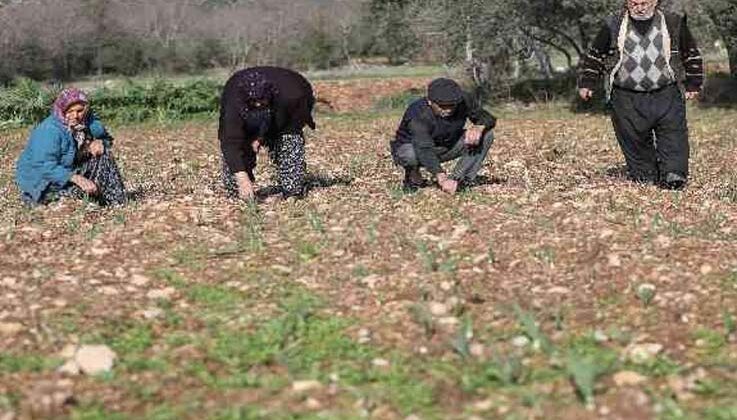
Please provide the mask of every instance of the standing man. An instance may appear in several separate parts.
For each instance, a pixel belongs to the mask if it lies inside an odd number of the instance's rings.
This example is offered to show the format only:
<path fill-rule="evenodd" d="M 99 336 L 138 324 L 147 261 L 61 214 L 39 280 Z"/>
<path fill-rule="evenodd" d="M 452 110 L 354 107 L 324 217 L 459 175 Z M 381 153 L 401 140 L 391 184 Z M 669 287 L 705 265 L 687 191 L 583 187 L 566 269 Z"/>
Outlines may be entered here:
<path fill-rule="evenodd" d="M 496 123 L 495 118 L 465 93 L 455 81 L 445 78 L 437 78 L 429 84 L 426 97 L 417 100 L 408 107 L 396 133 L 396 137 L 391 143 L 391 151 L 395 163 L 404 168 L 405 174 L 403 186 L 406 191 L 413 191 L 425 185 L 425 181 L 420 172 L 420 167 L 425 168 L 435 179 L 439 188 L 446 193 L 454 194 L 460 185 L 469 185 L 474 181 L 486 157 L 493 142 L 493 129 Z M 456 159 L 461 158 L 450 175 L 446 174 L 440 163 Z M 468 120 L 472 123 L 466 128 Z"/>
<path fill-rule="evenodd" d="M 291 70 L 275 67 L 253 67 L 236 72 L 227 82 L 222 93 L 218 134 L 223 156 L 223 181 L 230 194 L 248 200 L 255 199 L 254 183 L 255 179 L 253 171 L 256 165 L 256 158 L 261 146 L 267 147 L 277 168 L 279 186 L 284 197 L 302 197 L 305 192 L 304 178 L 306 169 L 303 130 L 305 124 L 315 130 L 315 123 L 311 114 L 315 101 L 311 85 L 303 76 Z"/>
<path fill-rule="evenodd" d="M 682 189 L 686 184 L 688 176 L 689 147 L 685 100 L 696 98 L 704 80 L 703 59 L 688 28 L 686 18 L 660 10 L 659 0 L 626 0 L 623 13 L 607 18 L 587 55 L 583 58 L 579 73 L 579 96 L 586 101 L 591 98 L 599 77 L 606 77 L 607 95 L 612 105 L 612 121 L 617 139 L 625 158 L 629 175 L 635 182 L 656 183 L 667 189 Z"/>

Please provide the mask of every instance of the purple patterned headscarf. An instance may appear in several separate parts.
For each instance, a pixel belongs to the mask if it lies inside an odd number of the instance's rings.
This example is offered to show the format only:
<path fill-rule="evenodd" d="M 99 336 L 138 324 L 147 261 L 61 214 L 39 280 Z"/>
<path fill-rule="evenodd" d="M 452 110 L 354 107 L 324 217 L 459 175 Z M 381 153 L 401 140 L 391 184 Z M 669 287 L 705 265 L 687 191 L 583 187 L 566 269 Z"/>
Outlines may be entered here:
<path fill-rule="evenodd" d="M 88 107 L 89 107 L 89 102 L 88 95 L 81 90 L 76 88 L 66 88 L 57 97 L 53 105 L 52 112 L 55 117 L 66 126 L 68 125 L 65 115 L 70 106 L 80 103 Z"/>
<path fill-rule="evenodd" d="M 250 72 L 245 74 L 239 83 L 240 87 L 245 92 L 245 99 L 247 103 L 258 101 L 267 103 L 267 104 L 271 102 L 276 93 L 274 85 L 267 80 L 262 73 L 257 71 L 258 72 Z"/>

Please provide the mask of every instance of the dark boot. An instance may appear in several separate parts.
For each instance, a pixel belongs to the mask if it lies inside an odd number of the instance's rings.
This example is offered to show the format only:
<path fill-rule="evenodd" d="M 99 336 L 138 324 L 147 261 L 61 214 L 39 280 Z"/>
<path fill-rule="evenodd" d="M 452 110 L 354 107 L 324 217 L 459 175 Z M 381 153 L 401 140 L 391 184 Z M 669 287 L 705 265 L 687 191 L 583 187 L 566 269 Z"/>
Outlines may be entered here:
<path fill-rule="evenodd" d="M 405 175 L 403 183 L 403 188 L 405 192 L 414 192 L 421 188 L 426 187 L 426 181 L 422 176 L 420 172 L 419 167 L 405 167 Z"/>
<path fill-rule="evenodd" d="M 678 173 L 670 172 L 666 174 L 662 180 L 661 185 L 662 188 L 672 190 L 682 190 L 685 186 L 687 182 L 687 178 Z"/>

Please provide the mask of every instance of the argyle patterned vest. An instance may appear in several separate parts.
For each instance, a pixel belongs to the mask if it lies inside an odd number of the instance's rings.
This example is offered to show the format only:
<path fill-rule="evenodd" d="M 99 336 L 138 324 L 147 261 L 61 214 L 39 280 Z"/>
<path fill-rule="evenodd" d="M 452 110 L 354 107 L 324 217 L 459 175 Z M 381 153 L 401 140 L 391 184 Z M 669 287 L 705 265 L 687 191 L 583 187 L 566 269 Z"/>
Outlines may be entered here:
<path fill-rule="evenodd" d="M 664 46 L 664 32 L 668 29 L 663 27 L 663 19 L 654 19 L 649 31 L 644 35 L 637 31 L 634 25 L 629 25 L 624 43 L 622 62 L 614 80 L 615 85 L 627 89 L 644 92 L 655 90 L 675 82 L 675 78 L 668 63 Z"/>

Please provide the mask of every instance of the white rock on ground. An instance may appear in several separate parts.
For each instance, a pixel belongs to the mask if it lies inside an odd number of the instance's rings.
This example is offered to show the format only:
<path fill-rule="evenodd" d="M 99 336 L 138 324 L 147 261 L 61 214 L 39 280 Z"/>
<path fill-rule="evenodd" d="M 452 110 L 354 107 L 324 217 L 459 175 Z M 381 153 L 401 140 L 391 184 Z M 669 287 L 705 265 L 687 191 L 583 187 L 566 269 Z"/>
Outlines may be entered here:
<path fill-rule="evenodd" d="M 82 345 L 77 351 L 73 359 L 79 367 L 81 372 L 90 375 L 94 375 L 110 371 L 117 357 L 116 353 L 108 347 L 104 345 Z"/>
<path fill-rule="evenodd" d="M 438 302 L 430 302 L 428 305 L 428 309 L 430 313 L 434 316 L 439 317 L 445 316 L 448 312 L 448 306 L 442 303 Z"/>
<path fill-rule="evenodd" d="M 629 360 L 636 364 L 643 364 L 655 358 L 659 353 L 663 351 L 663 345 L 656 343 L 644 343 L 642 344 L 636 344 L 629 346 L 626 352 L 626 355 Z"/>
<path fill-rule="evenodd" d="M 511 341 L 511 344 L 515 347 L 522 348 L 520 347 L 525 347 L 530 344 L 530 340 L 528 337 L 524 336 L 516 336 L 518 337 L 514 337 Z"/>
<path fill-rule="evenodd" d="M 164 314 L 163 310 L 159 308 L 148 308 L 150 309 L 142 310 L 141 315 L 146 319 L 154 319 L 158 318 Z"/>
<path fill-rule="evenodd" d="M 647 381 L 646 377 L 636 372 L 630 371 L 620 371 L 613 376 L 613 380 L 618 387 L 635 386 L 639 385 Z"/>
<path fill-rule="evenodd" d="M 142 275 L 138 274 L 134 274 L 131 276 L 130 283 L 135 286 L 139 286 L 140 287 L 144 286 L 148 284 L 150 280 L 146 277 Z"/>
<path fill-rule="evenodd" d="M 323 386 L 321 382 L 314 380 L 303 380 L 301 381 L 296 381 L 292 383 L 292 390 L 296 392 L 306 392 L 316 390 L 322 388 Z"/>
<path fill-rule="evenodd" d="M 24 328 L 22 324 L 14 322 L 0 322 L 0 336 L 11 336 L 23 331 Z"/>
<path fill-rule="evenodd" d="M 146 297 L 153 300 L 158 299 L 170 299 L 176 291 L 172 286 L 167 288 L 163 289 L 152 290 L 147 293 Z"/>

